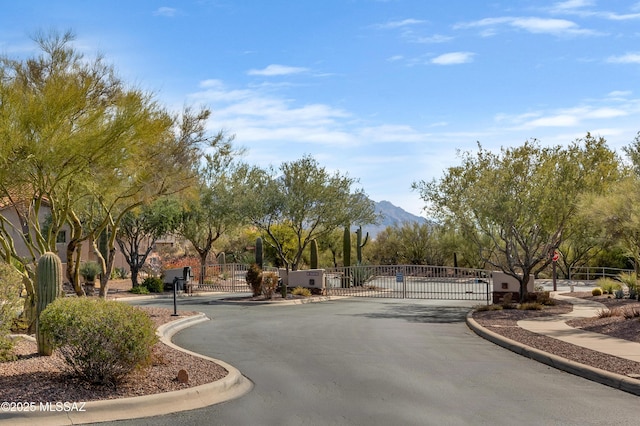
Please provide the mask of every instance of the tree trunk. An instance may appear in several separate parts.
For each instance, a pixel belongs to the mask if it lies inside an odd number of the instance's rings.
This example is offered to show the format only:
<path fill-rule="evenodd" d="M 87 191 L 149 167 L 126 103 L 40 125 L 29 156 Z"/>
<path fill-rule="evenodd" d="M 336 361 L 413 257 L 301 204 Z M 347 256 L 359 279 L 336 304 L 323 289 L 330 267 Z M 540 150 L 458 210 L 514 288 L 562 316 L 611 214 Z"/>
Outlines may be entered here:
<path fill-rule="evenodd" d="M 204 285 L 204 281 L 206 272 L 206 262 L 208 255 L 208 251 L 204 251 L 199 253 L 200 255 L 200 272 L 199 283 L 200 285 Z"/>

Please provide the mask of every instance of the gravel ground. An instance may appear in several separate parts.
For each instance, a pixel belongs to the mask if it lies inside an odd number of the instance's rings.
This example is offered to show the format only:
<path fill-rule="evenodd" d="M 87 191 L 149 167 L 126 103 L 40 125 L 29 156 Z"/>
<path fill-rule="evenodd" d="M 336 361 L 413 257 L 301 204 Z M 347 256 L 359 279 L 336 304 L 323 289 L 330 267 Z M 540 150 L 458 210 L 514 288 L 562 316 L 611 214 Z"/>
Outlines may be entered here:
<path fill-rule="evenodd" d="M 153 348 L 152 365 L 142 370 L 134 372 L 116 388 L 108 386 L 92 386 L 72 377 L 66 369 L 63 359 L 55 353 L 49 357 L 38 356 L 36 343 L 26 339 L 19 339 L 15 346 L 15 352 L 18 357 L 18 361 L 0 363 L 0 401 L 25 402 L 45 402 L 58 401 L 81 402 L 146 395 L 183 389 L 219 380 L 228 374 L 227 370 L 213 362 L 175 350 L 161 343 L 156 344 Z M 182 312 L 179 317 L 171 317 L 172 310 L 161 308 L 144 308 L 158 326 L 167 322 L 196 314 L 195 312 Z M 180 383 L 177 379 L 178 373 L 182 368 L 188 373 L 188 383 Z"/>
<path fill-rule="evenodd" d="M 522 319 L 550 316 L 570 312 L 572 307 L 569 303 L 558 301 L 556 305 L 548 307 L 541 311 L 521 311 L 513 309 L 497 311 L 474 312 L 473 317 L 479 324 L 496 333 L 540 350 L 600 369 L 623 375 L 634 377 L 640 376 L 640 363 L 597 352 L 544 336 L 520 328 L 515 324 Z M 571 320 L 568 324 L 574 327 L 640 343 L 640 322 L 638 318 L 626 319 L 622 315 L 602 318 L 592 318 Z M 603 296 L 594 297 L 589 293 L 568 293 L 565 295 L 592 300 L 602 303 L 610 310 L 619 312 L 636 310 L 640 313 L 640 303 L 631 300 L 610 298 Z"/>

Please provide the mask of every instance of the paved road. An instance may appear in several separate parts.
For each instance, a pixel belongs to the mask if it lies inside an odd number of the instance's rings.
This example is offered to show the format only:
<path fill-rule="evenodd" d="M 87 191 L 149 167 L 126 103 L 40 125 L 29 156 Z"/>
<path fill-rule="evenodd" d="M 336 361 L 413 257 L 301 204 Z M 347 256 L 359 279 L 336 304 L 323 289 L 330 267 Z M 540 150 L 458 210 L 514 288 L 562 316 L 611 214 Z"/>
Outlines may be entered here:
<path fill-rule="evenodd" d="M 212 298 L 194 298 L 180 303 L 179 309 L 204 311 L 213 320 L 180 332 L 173 340 L 181 346 L 231 363 L 255 383 L 255 388 L 242 398 L 212 407 L 174 415 L 112 423 L 119 425 L 465 425 L 634 425 L 638 423 L 637 397 L 564 373 L 514 354 L 479 338 L 465 326 L 464 317 L 471 302 L 421 301 L 373 299 L 340 300 L 296 306 L 248 306 L 223 302 L 207 303 Z"/>

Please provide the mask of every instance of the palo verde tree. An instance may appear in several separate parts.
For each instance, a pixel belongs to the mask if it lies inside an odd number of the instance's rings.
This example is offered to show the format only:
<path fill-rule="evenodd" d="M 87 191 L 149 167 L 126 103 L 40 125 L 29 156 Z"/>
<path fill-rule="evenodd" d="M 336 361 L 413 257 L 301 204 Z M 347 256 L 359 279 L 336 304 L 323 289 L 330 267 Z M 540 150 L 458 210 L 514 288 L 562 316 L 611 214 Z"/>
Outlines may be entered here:
<path fill-rule="evenodd" d="M 109 174 L 117 175 L 129 152 L 128 147 L 136 145 L 143 118 L 152 116 L 149 99 L 139 92 L 126 89 L 110 67 L 99 57 L 92 60 L 84 57 L 69 46 L 74 36 L 70 33 L 38 35 L 35 40 L 41 52 L 38 56 L 24 60 L 17 60 L 6 57 L 0 58 L 0 132 L 2 139 L 0 150 L 0 195 L 8 207 L 0 217 L 0 242 L 3 258 L 23 274 L 27 295 L 24 313 L 29 321 L 33 321 L 35 296 L 33 266 L 37 257 L 47 251 L 56 251 L 57 236 L 70 220 L 75 205 L 88 196 L 96 196 L 109 185 L 102 177 Z"/>
<path fill-rule="evenodd" d="M 375 223 L 376 219 L 373 202 L 369 200 L 361 189 L 352 190 L 356 180 L 338 172 L 330 173 L 309 155 L 298 160 L 283 163 L 278 170 L 254 170 L 247 180 L 251 182 L 251 197 L 245 210 L 250 222 L 265 234 L 267 243 L 273 247 L 287 270 L 297 270 L 305 250 L 313 239 L 320 239 L 348 223 L 358 223 L 362 224 Z M 295 248 L 287 250 L 280 234 L 294 235 Z M 289 232 L 277 232 L 285 230 Z"/>
<path fill-rule="evenodd" d="M 68 225 L 67 276 L 80 296 L 83 292 L 78 280 L 79 255 L 82 244 L 90 244 L 102 266 L 100 294 L 104 297 L 115 254 L 115 236 L 122 219 L 127 212 L 160 196 L 177 192 L 193 184 L 195 174 L 191 165 L 199 161 L 202 147 L 212 140 L 206 135 L 205 123 L 209 116 L 207 109 L 196 112 L 187 109 L 180 115 L 170 114 L 147 93 L 127 87 L 101 57 L 92 60 L 84 57 L 71 46 L 73 34 L 53 34 L 35 38 L 42 52 L 39 56 L 22 61 L 3 57 L 0 61 L 0 133 L 3 141 L 0 147 L 0 196 L 21 218 L 15 222 L 6 212 L 0 218 L 0 244 L 3 258 L 17 267 L 24 277 L 28 295 L 24 313 L 33 315 L 33 265 L 36 258 L 46 251 L 56 251 L 57 234 Z M 96 244 L 101 235 L 107 236 L 106 259 L 99 251 Z M 47 227 L 42 226 L 46 216 Z"/>
<path fill-rule="evenodd" d="M 575 141 L 567 147 L 543 147 L 536 141 L 528 141 L 519 147 L 502 149 L 498 155 L 480 147 L 477 153 L 462 153 L 462 164 L 448 169 L 439 181 L 413 183 L 414 189 L 418 189 L 430 212 L 461 232 L 464 237 L 474 242 L 484 262 L 519 280 L 521 298 L 526 297 L 526 285 L 535 268 L 550 262 L 551 253 L 560 246 L 571 217 L 575 216 L 579 194 L 604 191 L 619 175 L 617 158 L 602 138 L 595 138 L 588 134 L 585 139 Z"/>

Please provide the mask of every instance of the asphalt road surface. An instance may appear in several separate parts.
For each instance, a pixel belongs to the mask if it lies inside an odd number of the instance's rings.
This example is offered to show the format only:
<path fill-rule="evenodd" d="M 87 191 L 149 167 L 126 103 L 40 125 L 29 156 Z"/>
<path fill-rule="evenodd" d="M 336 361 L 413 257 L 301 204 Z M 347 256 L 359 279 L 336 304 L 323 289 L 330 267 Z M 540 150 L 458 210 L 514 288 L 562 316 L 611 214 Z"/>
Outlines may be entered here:
<path fill-rule="evenodd" d="M 224 302 L 211 296 L 180 300 L 178 309 L 203 311 L 213 320 L 184 330 L 174 337 L 174 342 L 183 347 L 231 363 L 256 384 L 246 396 L 216 406 L 164 416 L 111 423 L 117 425 L 387 425 L 638 425 L 638 397 L 559 371 L 512 353 L 478 337 L 465 326 L 464 318 L 473 302 L 372 299 L 346 299 L 302 305 L 284 306 L 252 305 Z M 171 307 L 170 302 L 156 300 L 143 303 Z"/>

